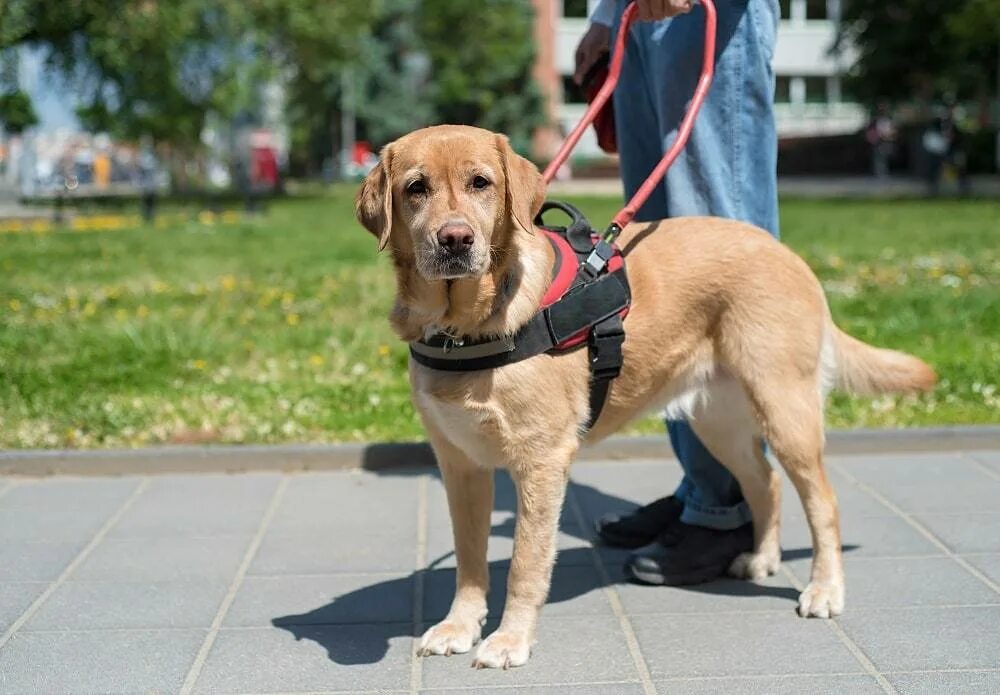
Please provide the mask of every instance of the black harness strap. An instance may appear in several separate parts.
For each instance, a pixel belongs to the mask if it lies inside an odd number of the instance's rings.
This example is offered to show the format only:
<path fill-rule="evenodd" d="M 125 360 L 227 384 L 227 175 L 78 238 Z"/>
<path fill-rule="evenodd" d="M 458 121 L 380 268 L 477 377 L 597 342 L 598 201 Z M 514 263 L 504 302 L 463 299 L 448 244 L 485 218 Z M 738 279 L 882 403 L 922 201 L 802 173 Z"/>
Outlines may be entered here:
<path fill-rule="evenodd" d="M 623 322 L 620 314 L 615 314 L 594 326 L 588 338 L 591 378 L 589 398 L 590 414 L 586 427 L 587 430 L 591 429 L 599 417 L 607 398 L 611 383 L 620 373 L 623 361 L 622 346 L 625 336 Z"/>
<path fill-rule="evenodd" d="M 506 366 L 555 349 L 562 342 L 612 317 L 616 317 L 630 302 L 629 288 L 625 272 L 621 269 L 575 289 L 563 296 L 559 301 L 539 312 L 513 336 L 472 341 L 460 341 L 443 334 L 409 344 L 411 355 L 416 362 L 436 370 L 456 372 L 476 371 Z"/>

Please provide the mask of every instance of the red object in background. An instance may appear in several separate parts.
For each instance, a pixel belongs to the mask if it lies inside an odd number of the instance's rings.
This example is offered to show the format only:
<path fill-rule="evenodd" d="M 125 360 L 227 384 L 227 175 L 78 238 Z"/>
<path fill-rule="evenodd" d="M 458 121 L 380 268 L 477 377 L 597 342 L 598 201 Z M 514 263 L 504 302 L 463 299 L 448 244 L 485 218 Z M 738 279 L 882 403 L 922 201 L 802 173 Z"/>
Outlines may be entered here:
<path fill-rule="evenodd" d="M 611 154 L 617 153 L 617 147 L 613 106 L 613 101 L 609 99 L 601 108 L 595 116 L 593 123 L 599 147 L 605 152 Z M 585 98 L 592 104 L 609 75 L 609 59 L 606 53 L 590 70 L 584 79 L 582 87 Z"/>
<path fill-rule="evenodd" d="M 352 156 L 352 162 L 357 165 L 362 166 L 366 164 L 374 153 L 370 144 L 365 141 L 356 141 L 353 147 Z"/>
<path fill-rule="evenodd" d="M 276 154 L 274 149 L 270 147 L 254 147 L 252 150 L 252 181 L 254 185 L 261 185 L 271 187 L 277 186 L 278 181 L 278 166 Z"/>

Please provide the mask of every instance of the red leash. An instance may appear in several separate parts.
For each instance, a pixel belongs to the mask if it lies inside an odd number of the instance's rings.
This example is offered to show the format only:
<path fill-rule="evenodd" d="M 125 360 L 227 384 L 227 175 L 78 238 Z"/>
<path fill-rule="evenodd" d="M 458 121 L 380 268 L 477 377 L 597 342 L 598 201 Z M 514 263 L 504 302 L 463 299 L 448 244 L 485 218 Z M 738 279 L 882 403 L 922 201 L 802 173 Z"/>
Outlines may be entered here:
<path fill-rule="evenodd" d="M 713 0 L 699 0 L 698 4 L 704 8 L 706 22 L 702 71 L 692 100 L 678 130 L 677 136 L 670 148 L 629 201 L 614 217 L 602 239 L 609 244 L 613 242 L 622 228 L 631 221 L 640 207 L 644 204 L 685 145 L 693 128 L 695 118 L 709 90 L 714 73 L 714 62 L 717 16 Z M 625 44 L 637 10 L 635 2 L 631 2 L 624 11 L 614 47 L 607 79 L 580 121 L 566 139 L 558 152 L 542 174 L 546 185 L 551 182 L 580 139 L 612 94 L 620 78 L 625 52 Z"/>

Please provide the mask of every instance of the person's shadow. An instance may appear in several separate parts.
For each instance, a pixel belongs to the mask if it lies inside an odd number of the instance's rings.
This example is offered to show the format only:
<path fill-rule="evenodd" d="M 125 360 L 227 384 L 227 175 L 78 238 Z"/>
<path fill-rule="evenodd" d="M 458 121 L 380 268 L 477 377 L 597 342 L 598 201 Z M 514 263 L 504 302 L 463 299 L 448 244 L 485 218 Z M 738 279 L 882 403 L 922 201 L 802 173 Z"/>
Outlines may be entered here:
<path fill-rule="evenodd" d="M 388 651 L 390 640 L 397 637 L 416 637 L 411 601 L 418 576 L 423 581 L 424 595 L 422 619 L 424 629 L 443 618 L 449 607 L 455 583 L 455 568 L 438 566 L 452 556 L 448 554 L 430 561 L 427 567 L 404 577 L 377 582 L 335 597 L 332 601 L 305 613 L 275 617 L 272 624 L 289 632 L 298 640 L 306 639 L 314 641 L 326 649 L 330 660 L 343 665 L 371 664 L 381 661 Z M 596 570 L 593 547 L 574 547 L 560 550 L 547 604 L 558 604 L 601 589 L 607 585 L 627 582 L 613 551 L 605 555 L 604 572 Z M 686 591 L 724 596 L 735 596 L 748 598 L 775 597 L 788 600 L 790 611 L 796 605 L 798 591 L 792 587 L 767 585 L 732 579 L 721 579 L 713 582 L 680 588 Z M 583 510 L 626 511 L 637 506 L 635 502 L 601 492 L 591 486 L 570 481 L 568 494 Z M 489 597 L 489 618 L 495 621 L 501 613 L 506 594 L 506 576 L 510 560 L 490 561 L 491 590 Z M 509 476 L 498 474 L 494 508 L 514 512 L 515 498 Z M 561 525 L 562 532 L 590 542 L 594 533 L 571 522 Z M 512 537 L 515 522 L 512 518 L 492 526 L 491 537 Z M 783 551 L 783 561 L 811 557 L 810 547 Z M 844 546 L 846 552 L 858 546 Z M 663 591 L 657 587 L 649 587 L 650 591 Z M 369 626 L 359 630 L 358 625 Z"/>

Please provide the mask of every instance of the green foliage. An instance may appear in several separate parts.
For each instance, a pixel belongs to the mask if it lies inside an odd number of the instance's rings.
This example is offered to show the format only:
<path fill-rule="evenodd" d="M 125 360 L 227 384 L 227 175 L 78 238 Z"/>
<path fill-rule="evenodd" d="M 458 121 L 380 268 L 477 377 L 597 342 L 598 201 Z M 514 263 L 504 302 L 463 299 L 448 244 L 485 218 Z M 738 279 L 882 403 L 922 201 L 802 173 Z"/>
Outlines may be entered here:
<path fill-rule="evenodd" d="M 492 0 L 472 3 L 455 0 L 383 0 L 353 44 L 347 79 L 351 93 L 343 96 L 342 64 L 322 82 L 297 81 L 293 100 L 296 141 L 321 157 L 339 145 L 336 121 L 341 103 L 348 100 L 358 119 L 358 136 L 379 146 L 413 129 L 435 123 L 469 123 L 509 134 L 518 149 L 527 151 L 532 131 L 542 120 L 542 100 L 530 74 L 534 55 L 532 6 L 520 0 Z M 456 41 L 457 27 L 475 27 L 475 37 Z"/>
<path fill-rule="evenodd" d="M 293 159 L 307 164 L 306 169 L 313 173 L 338 144 L 336 129 L 341 103 L 342 74 L 345 68 L 356 63 L 371 26 L 388 0 L 377 0 L 373 2 L 334 2 L 315 0 L 258 0 L 253 4 L 255 29 L 269 39 L 266 56 L 285 85 L 287 102 L 286 114 L 290 128 Z"/>
<path fill-rule="evenodd" d="M 0 49 L 27 44 L 45 47 L 49 66 L 65 75 L 78 93 L 78 115 L 86 127 L 132 138 L 147 134 L 185 149 L 197 147 L 209 113 L 222 120 L 256 113 L 260 105 L 260 86 L 273 79 L 285 84 L 293 143 L 319 160 L 339 144 L 337 130 L 346 75 L 362 136 L 380 145 L 412 129 L 435 122 L 468 123 L 508 133 L 519 149 L 526 150 L 532 130 L 542 121 L 542 99 L 530 75 L 534 53 L 532 6 L 522 0 L 493 0 L 472 3 L 455 0 L 377 0 L 373 3 L 308 0 L 72 0 L 1 0 L 0 5 Z"/>
<path fill-rule="evenodd" d="M 1000 0 L 851 0 L 845 3 L 840 40 L 849 42 L 857 48 L 857 58 L 850 77 L 852 91 L 869 104 L 882 99 L 895 100 L 949 98 L 968 99 L 991 93 L 996 83 L 1000 37 Z"/>
<path fill-rule="evenodd" d="M 373 8 L 370 3 L 318 2 L 314 0 L 219 0 L 209 3 L 198 0 L 73 0 L 6 0 L 0 7 L 0 49 L 21 44 L 41 45 L 48 49 L 48 63 L 70 79 L 83 102 L 78 112 L 85 126 L 132 138 L 144 134 L 182 146 L 196 146 L 209 112 L 225 119 L 243 113 L 254 113 L 260 102 L 259 87 L 272 77 L 291 78 L 299 96 L 327 83 L 347 54 L 359 27 L 365 23 Z"/>
<path fill-rule="evenodd" d="M 426 56 L 422 49 L 424 42 L 413 19 L 418 5 L 417 0 L 392 0 L 385 4 L 384 12 L 360 45 L 352 76 L 356 90 L 353 104 L 362 127 L 364 137 L 378 144 L 383 144 L 412 130 L 433 122 L 437 118 L 434 106 L 427 97 L 428 66 Z"/>
<path fill-rule="evenodd" d="M 8 132 L 19 133 L 37 124 L 38 120 L 29 95 L 21 90 L 17 90 L 12 92 L 0 95 L 0 122 Z"/>
<path fill-rule="evenodd" d="M 476 125 L 508 134 L 517 149 L 527 149 L 532 131 L 544 121 L 541 94 L 531 76 L 535 48 L 531 4 L 520 0 L 493 0 L 477 2 L 456 2 L 452 0 L 423 0 L 419 7 L 418 30 L 425 50 L 430 58 L 432 79 L 428 96 L 434 105 L 438 122 Z"/>

